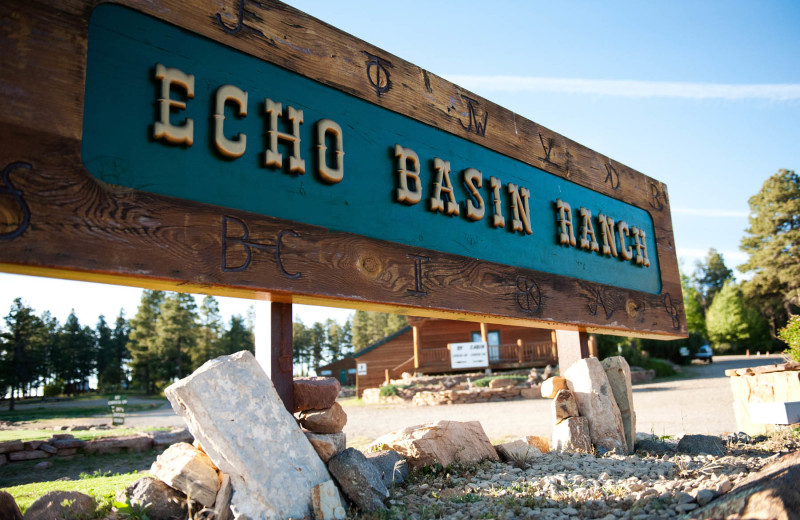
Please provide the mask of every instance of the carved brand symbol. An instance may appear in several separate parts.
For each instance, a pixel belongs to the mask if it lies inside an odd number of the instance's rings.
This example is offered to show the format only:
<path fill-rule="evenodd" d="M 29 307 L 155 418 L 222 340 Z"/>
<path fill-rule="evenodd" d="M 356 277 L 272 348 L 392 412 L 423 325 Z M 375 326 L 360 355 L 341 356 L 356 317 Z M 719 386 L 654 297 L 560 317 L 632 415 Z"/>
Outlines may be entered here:
<path fill-rule="evenodd" d="M 460 119 L 459 122 L 463 129 L 469 132 L 473 132 L 473 124 L 474 126 L 474 133 L 480 136 L 485 137 L 487 127 L 487 123 L 489 115 L 488 111 L 484 113 L 483 122 L 481 123 L 477 115 L 475 107 L 479 105 L 477 101 L 466 96 L 462 95 L 461 96 L 467 103 L 469 123 L 468 125 L 464 125 Z"/>
<path fill-rule="evenodd" d="M 589 305 L 589 311 L 592 316 L 597 316 L 599 306 L 602 306 L 604 312 L 606 316 L 606 320 L 609 320 L 616 310 L 613 308 L 609 311 L 604 299 L 599 288 L 595 289 L 595 297 L 594 302 Z"/>
<path fill-rule="evenodd" d="M 667 311 L 671 316 L 673 329 L 678 330 L 680 329 L 680 324 L 679 311 L 675 304 L 672 301 L 670 293 L 666 293 L 664 297 L 664 304 Z"/>
<path fill-rule="evenodd" d="M 536 282 L 525 277 L 519 277 L 516 282 L 517 293 L 516 294 L 516 302 L 522 311 L 529 314 L 535 314 L 541 310 L 542 302 L 542 296 L 540 288 Z"/>
<path fill-rule="evenodd" d="M 0 186 L 0 195 L 5 194 L 10 195 L 22 210 L 22 220 L 12 232 L 0 233 L 0 239 L 10 240 L 18 237 L 26 231 L 30 224 L 30 210 L 24 199 L 22 190 L 17 189 L 11 181 L 10 176 L 11 171 L 19 168 L 32 169 L 32 164 L 25 162 L 14 162 L 7 165 L 2 172 L 2 183 Z"/>
<path fill-rule="evenodd" d="M 246 12 L 252 15 L 253 13 L 245 11 L 244 7 L 246 0 L 239 0 L 237 11 L 237 21 L 236 25 L 232 27 L 228 25 L 223 21 L 220 13 L 216 13 L 216 20 L 217 22 L 223 30 L 225 32 L 229 34 L 235 34 L 241 31 L 244 26 L 244 13 Z"/>
<path fill-rule="evenodd" d="M 392 85 L 388 68 L 393 68 L 393 65 L 388 61 L 364 51 L 361 52 L 369 58 L 366 62 L 366 73 L 368 81 L 375 91 L 378 97 L 390 90 Z"/>
<path fill-rule="evenodd" d="M 290 230 L 281 230 L 276 237 L 275 244 L 268 244 L 258 243 L 250 240 L 249 228 L 245 222 L 236 217 L 224 216 L 222 220 L 222 272 L 239 272 L 245 270 L 250 266 L 252 259 L 252 249 L 274 252 L 276 264 L 282 275 L 290 279 L 296 279 L 300 277 L 301 273 L 290 273 L 286 271 L 282 262 L 281 253 L 282 239 L 286 234 L 296 237 L 300 236 L 294 231 Z M 245 249 L 246 258 L 239 266 L 231 267 L 228 264 L 228 253 L 230 247 L 241 246 Z M 228 229 L 231 223 L 239 226 L 241 231 L 240 236 L 229 236 Z"/>
<path fill-rule="evenodd" d="M 542 160 L 550 164 L 554 165 L 556 164 L 551 161 L 550 157 L 553 147 L 555 141 L 552 137 L 548 137 L 546 143 L 541 133 L 539 133 L 539 138 L 546 156 Z"/>
<path fill-rule="evenodd" d="M 615 168 L 608 162 L 605 165 L 607 171 L 607 175 L 604 182 L 609 182 L 611 186 L 612 190 L 616 191 L 620 184 L 620 180 L 619 175 Z"/>
<path fill-rule="evenodd" d="M 663 211 L 664 204 L 661 199 L 664 194 L 663 190 L 659 186 L 652 182 L 650 186 L 651 189 L 652 201 L 650 201 L 650 206 L 657 211 Z"/>
<path fill-rule="evenodd" d="M 414 260 L 414 267 L 415 289 L 407 289 L 407 293 L 417 296 L 423 296 L 429 294 L 425 290 L 422 282 L 423 274 L 422 264 L 429 261 L 429 257 L 423 256 L 422 255 L 408 254 L 408 257 Z"/>

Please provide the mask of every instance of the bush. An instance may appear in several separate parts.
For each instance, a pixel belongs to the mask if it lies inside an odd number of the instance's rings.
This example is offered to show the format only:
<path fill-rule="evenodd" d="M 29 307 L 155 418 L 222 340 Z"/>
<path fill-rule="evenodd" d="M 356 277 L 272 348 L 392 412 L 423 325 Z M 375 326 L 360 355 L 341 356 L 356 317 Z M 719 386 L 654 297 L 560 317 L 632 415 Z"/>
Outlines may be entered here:
<path fill-rule="evenodd" d="M 64 393 L 64 382 L 59 380 L 44 384 L 43 393 L 43 397 L 58 397 Z"/>
<path fill-rule="evenodd" d="M 396 385 L 385 385 L 380 388 L 379 395 L 382 397 L 396 396 L 398 394 Z"/>
<path fill-rule="evenodd" d="M 786 343 L 788 347 L 784 352 L 792 361 L 800 362 L 800 315 L 796 315 L 791 317 L 786 326 L 778 331 L 778 337 Z"/>
<path fill-rule="evenodd" d="M 666 360 L 657 358 L 649 358 L 645 363 L 643 368 L 655 370 L 656 374 L 656 377 L 667 377 L 675 375 L 677 373 L 673 367 L 672 363 Z"/>
<path fill-rule="evenodd" d="M 471 383 L 477 387 L 488 387 L 490 381 L 497 379 L 513 379 L 520 382 L 523 381 L 527 381 L 527 376 L 523 375 L 515 374 L 510 375 L 505 375 L 489 376 L 475 380 Z"/>

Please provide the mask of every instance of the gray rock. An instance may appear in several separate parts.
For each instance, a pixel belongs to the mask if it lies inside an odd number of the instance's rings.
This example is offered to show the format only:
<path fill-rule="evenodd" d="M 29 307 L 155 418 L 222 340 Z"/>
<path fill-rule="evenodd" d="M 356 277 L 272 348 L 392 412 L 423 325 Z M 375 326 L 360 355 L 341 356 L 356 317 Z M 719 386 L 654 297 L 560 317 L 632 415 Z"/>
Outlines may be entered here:
<path fill-rule="evenodd" d="M 157 479 L 150 477 L 143 477 L 129 486 L 126 491 L 127 496 L 132 504 L 142 505 L 149 504 L 146 510 L 146 514 L 150 520 L 182 520 L 186 518 L 188 513 L 187 499 L 185 495 L 179 491 L 174 489 Z"/>
<path fill-rule="evenodd" d="M 589 427 L 587 417 L 571 417 L 554 426 L 552 441 L 554 451 L 579 452 L 590 453 L 594 450 L 589 433 Z"/>
<path fill-rule="evenodd" d="M 623 425 L 629 454 L 634 452 L 634 440 L 636 432 L 636 416 L 634 410 L 630 367 L 624 357 L 620 356 L 615 356 L 604 359 L 601 363 L 605 371 L 612 389 L 614 398 L 619 408 Z"/>
<path fill-rule="evenodd" d="M 389 497 L 389 493 L 377 468 L 359 451 L 353 448 L 349 448 L 334 456 L 328 463 L 328 468 L 338 483 L 344 494 L 362 511 L 372 511 L 385 509 L 384 501 Z"/>
<path fill-rule="evenodd" d="M 717 456 L 723 456 L 725 452 L 721 439 L 719 437 L 707 435 L 686 435 L 678 442 L 677 451 L 681 453 L 694 454 L 705 454 Z"/>
<path fill-rule="evenodd" d="M 409 467 L 407 462 L 404 457 L 395 451 L 391 450 L 380 450 L 382 451 L 369 452 L 364 455 L 376 468 L 381 473 L 382 479 L 387 488 L 404 482 L 409 477 Z"/>
<path fill-rule="evenodd" d="M 697 492 L 696 497 L 696 501 L 700 506 L 704 506 L 719 495 L 714 490 L 706 489 L 702 489 Z"/>
<path fill-rule="evenodd" d="M 66 518 L 91 518 L 96 509 L 96 504 L 95 499 L 85 494 L 75 491 L 51 491 L 36 500 L 27 510 L 24 516 L 24 520 L 62 520 Z"/>
<path fill-rule="evenodd" d="M 7 520 L 22 520 L 23 518 L 19 508 L 14 499 L 8 492 L 0 491 L 0 518 Z"/>
<path fill-rule="evenodd" d="M 658 439 L 642 439 L 636 441 L 635 446 L 636 450 L 657 454 L 673 453 L 675 449 L 673 445 L 664 442 Z"/>
<path fill-rule="evenodd" d="M 324 434 L 305 431 L 303 432 L 323 462 L 327 463 L 332 457 L 346 448 L 346 434 L 341 432 L 330 434 Z"/>
<path fill-rule="evenodd" d="M 332 477 L 290 413 L 286 410 L 273 385 L 251 353 L 245 351 L 209 361 L 188 377 L 168 387 L 165 392 L 176 413 L 184 419 L 190 431 L 219 470 L 230 475 L 233 490 L 232 508 L 235 517 L 266 518 L 300 518 L 312 514 L 311 489 Z"/>

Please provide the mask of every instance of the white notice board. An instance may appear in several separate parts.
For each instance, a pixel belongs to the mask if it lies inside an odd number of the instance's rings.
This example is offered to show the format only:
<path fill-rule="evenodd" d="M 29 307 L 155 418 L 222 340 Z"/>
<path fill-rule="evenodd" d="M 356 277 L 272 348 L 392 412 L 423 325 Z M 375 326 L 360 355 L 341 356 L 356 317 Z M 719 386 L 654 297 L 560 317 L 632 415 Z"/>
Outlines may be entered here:
<path fill-rule="evenodd" d="M 467 342 L 463 343 L 452 343 L 447 345 L 450 351 L 451 368 L 455 369 L 466 368 L 480 368 L 489 366 L 489 361 L 487 344 L 483 342 Z"/>

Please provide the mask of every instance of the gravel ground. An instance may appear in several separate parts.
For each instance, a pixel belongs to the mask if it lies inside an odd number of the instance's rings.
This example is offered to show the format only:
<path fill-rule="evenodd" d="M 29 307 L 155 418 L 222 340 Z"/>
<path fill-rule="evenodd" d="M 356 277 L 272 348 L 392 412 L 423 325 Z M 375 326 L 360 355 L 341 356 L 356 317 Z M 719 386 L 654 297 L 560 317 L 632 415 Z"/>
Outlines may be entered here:
<path fill-rule="evenodd" d="M 638 451 L 632 456 L 550 453 L 514 463 L 486 462 L 469 467 L 454 466 L 436 471 L 426 469 L 413 472 L 408 483 L 391 490 L 390 510 L 381 514 L 353 515 L 354 518 L 405 518 L 414 519 L 443 518 L 463 519 L 470 518 L 595 519 L 611 520 L 622 519 L 644 520 L 654 518 L 670 519 L 691 516 L 691 512 L 728 491 L 751 472 L 759 469 L 785 451 L 799 448 L 800 435 L 796 433 L 790 439 L 756 445 L 730 444 L 724 456 L 678 454 L 674 452 L 676 441 L 656 442 L 665 448 L 650 452 Z"/>

